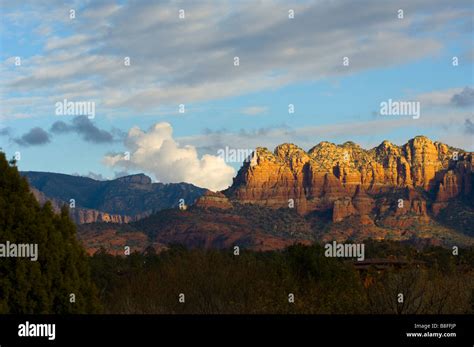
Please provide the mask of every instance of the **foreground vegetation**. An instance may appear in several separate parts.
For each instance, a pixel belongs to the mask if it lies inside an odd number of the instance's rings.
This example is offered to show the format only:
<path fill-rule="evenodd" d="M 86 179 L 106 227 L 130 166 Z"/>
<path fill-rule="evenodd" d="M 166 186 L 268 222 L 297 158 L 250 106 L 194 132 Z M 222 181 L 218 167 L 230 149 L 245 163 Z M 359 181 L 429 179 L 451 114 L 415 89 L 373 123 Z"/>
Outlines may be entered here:
<path fill-rule="evenodd" d="M 365 256 L 375 258 L 389 254 L 405 260 L 423 262 L 422 265 L 409 264 L 402 268 L 390 268 L 383 271 L 370 270 L 366 272 L 357 271 L 351 262 L 324 256 L 324 250 L 320 245 L 306 246 L 293 246 L 282 252 L 267 252 L 263 253 L 244 251 L 239 255 L 234 255 L 232 250 L 224 251 L 187 250 L 179 246 L 172 247 L 167 251 L 157 255 L 151 250 L 145 254 L 133 254 L 127 257 L 118 257 L 99 252 L 91 258 L 92 276 L 99 290 L 100 298 L 106 313 L 141 313 L 246 314 L 278 314 L 291 313 L 314 314 L 408 313 L 417 314 L 474 313 L 474 274 L 472 266 L 474 259 L 474 249 L 463 250 L 459 256 L 453 256 L 449 250 L 438 248 L 429 248 L 421 252 L 412 247 L 393 242 L 368 242 Z M 398 302 L 398 293 L 404 293 L 403 303 Z M 289 303 L 289 294 L 294 294 L 294 303 Z M 180 294 L 184 294 L 184 303 L 180 301 Z"/>
<path fill-rule="evenodd" d="M 38 259 L 32 262 L 29 258 L 11 257 L 0 257 L 0 314 L 9 313 L 28 313 L 35 314 L 58 313 L 83 313 L 98 312 L 100 307 L 94 285 L 91 281 L 88 259 L 84 250 L 76 238 L 76 227 L 70 219 L 68 210 L 64 208 L 58 215 L 54 212 L 50 203 L 41 206 L 30 192 L 28 182 L 20 176 L 14 162 L 7 162 L 3 153 L 0 152 L 0 243 L 38 245 Z"/>

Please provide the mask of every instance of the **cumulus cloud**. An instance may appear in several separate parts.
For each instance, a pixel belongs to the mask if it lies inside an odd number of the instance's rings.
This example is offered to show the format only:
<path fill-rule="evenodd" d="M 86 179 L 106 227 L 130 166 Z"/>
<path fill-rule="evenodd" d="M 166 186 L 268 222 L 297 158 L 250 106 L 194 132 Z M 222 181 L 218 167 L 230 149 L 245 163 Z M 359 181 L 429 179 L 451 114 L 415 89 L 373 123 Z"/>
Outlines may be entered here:
<path fill-rule="evenodd" d="M 89 118 L 85 116 L 77 116 L 72 120 L 71 125 L 63 121 L 58 121 L 54 123 L 51 127 L 50 131 L 55 134 L 62 134 L 74 132 L 81 136 L 85 141 L 95 143 L 110 143 L 114 141 L 114 137 L 112 133 L 98 128 L 99 127 L 95 126 Z"/>
<path fill-rule="evenodd" d="M 124 143 L 130 154 L 129 158 L 123 154 L 111 154 L 104 157 L 104 164 L 113 167 L 121 167 L 128 170 L 138 169 L 154 175 L 159 182 L 170 183 L 186 182 L 215 191 L 224 189 L 231 185 L 235 170 L 226 164 L 223 158 L 207 154 L 199 157 L 195 147 L 188 145 L 182 146 L 173 139 L 172 127 L 169 123 L 164 122 L 156 124 L 145 131 L 137 127 L 130 128 Z"/>
<path fill-rule="evenodd" d="M 46 144 L 50 142 L 50 137 L 48 133 L 41 128 L 39 127 L 35 127 L 30 130 L 30 131 L 23 135 L 19 138 L 14 139 L 14 141 L 18 144 L 22 146 L 31 146 L 42 145 Z"/>

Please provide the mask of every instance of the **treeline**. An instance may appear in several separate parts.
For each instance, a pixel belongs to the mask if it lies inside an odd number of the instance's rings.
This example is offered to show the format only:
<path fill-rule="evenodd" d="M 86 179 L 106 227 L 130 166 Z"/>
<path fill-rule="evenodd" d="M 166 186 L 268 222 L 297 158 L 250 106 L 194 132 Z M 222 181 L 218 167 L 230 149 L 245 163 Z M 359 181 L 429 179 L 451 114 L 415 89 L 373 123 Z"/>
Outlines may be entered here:
<path fill-rule="evenodd" d="M 393 242 L 367 242 L 367 254 L 374 257 L 392 255 L 400 259 L 422 261 L 422 266 L 415 264 L 400 268 L 390 268 L 380 272 L 373 269 L 366 272 L 358 272 L 350 261 L 325 257 L 323 247 L 318 245 L 308 246 L 295 245 L 282 252 L 263 252 L 241 251 L 240 255 L 234 255 L 233 250 L 187 250 L 179 245 L 157 255 L 151 250 L 144 254 L 133 254 L 127 257 L 118 257 L 99 252 L 91 258 L 92 276 L 99 290 L 99 296 L 106 313 L 138 314 L 165 313 L 220 314 L 283 314 L 290 313 L 313 314 L 410 313 L 415 314 L 474 313 L 474 274 L 472 266 L 474 250 L 462 250 L 459 256 L 454 256 L 446 249 L 434 248 L 418 251 L 412 247 Z M 399 294 L 403 294 L 403 301 L 399 302 Z"/>
<path fill-rule="evenodd" d="M 68 210 L 64 207 L 59 215 L 54 213 L 51 204 L 47 203 L 41 207 L 29 190 L 28 182 L 20 176 L 14 162 L 7 162 L 4 153 L 0 152 L 0 244 L 38 244 L 38 259 L 32 262 L 29 258 L 11 257 L 0 257 L 0 314 L 11 313 L 27 314 L 68 313 L 85 313 L 101 311 L 94 285 L 91 280 L 89 263 L 84 250 L 77 240 L 75 226 L 69 217 Z"/>

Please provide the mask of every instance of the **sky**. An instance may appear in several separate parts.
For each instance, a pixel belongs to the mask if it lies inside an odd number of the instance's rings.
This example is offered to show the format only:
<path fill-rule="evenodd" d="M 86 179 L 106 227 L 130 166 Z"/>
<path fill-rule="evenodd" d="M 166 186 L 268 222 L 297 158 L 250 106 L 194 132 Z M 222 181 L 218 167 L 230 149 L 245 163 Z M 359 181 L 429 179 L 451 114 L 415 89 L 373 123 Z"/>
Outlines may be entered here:
<path fill-rule="evenodd" d="M 242 158 L 221 154 L 266 147 L 272 150 L 281 143 L 291 142 L 307 150 L 322 141 L 341 143 L 351 140 L 369 150 L 385 140 L 401 145 L 418 134 L 469 151 L 474 151 L 474 57 L 473 34 L 474 3 L 470 0 L 344 1 L 246 1 L 242 0 L 198 1 L 32 1 L 0 0 L 0 146 L 9 158 L 17 154 L 19 170 L 58 172 L 106 180 L 143 171 L 158 182 L 186 182 L 219 191 L 230 185 L 242 162 Z M 383 103 L 405 103 L 419 107 L 420 112 L 381 112 Z"/>

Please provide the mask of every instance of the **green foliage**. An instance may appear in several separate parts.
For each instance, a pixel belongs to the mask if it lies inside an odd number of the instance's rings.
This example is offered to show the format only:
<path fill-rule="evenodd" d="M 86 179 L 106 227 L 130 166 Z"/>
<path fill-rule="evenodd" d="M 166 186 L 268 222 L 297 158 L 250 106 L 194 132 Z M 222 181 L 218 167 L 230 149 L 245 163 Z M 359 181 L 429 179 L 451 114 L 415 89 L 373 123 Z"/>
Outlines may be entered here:
<path fill-rule="evenodd" d="M 52 209 L 51 204 L 47 202 L 42 208 L 29 190 L 28 182 L 18 174 L 17 168 L 9 165 L 3 153 L 0 153 L 0 243 L 38 244 L 38 261 L 32 261 L 28 258 L 0 258 L 0 313 L 16 313 L 21 314 L 32 313 L 78 313 L 97 312 L 99 307 L 95 292 L 95 288 L 90 278 L 90 273 L 86 255 L 76 238 L 76 228 L 69 218 L 67 208 L 63 208 L 60 214 L 55 214 Z M 75 303 L 70 303 L 70 294 L 75 294 Z"/>

